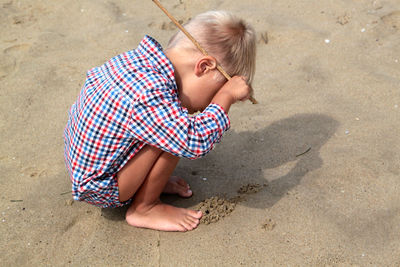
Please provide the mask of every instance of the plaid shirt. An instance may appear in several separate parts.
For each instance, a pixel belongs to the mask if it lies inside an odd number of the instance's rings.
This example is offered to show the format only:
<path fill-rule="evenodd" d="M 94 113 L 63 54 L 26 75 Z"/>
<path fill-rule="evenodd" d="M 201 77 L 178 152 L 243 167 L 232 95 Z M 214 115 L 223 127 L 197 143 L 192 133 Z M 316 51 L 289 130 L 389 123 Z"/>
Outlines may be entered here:
<path fill-rule="evenodd" d="M 176 156 L 194 159 L 201 157 L 208 153 L 219 140 L 230 125 L 229 118 L 221 107 L 216 104 L 211 104 L 201 113 L 195 116 L 189 116 L 187 109 L 181 106 L 178 96 L 178 92 L 172 64 L 163 52 L 160 44 L 149 36 L 145 36 L 136 50 L 129 51 L 113 58 L 101 66 L 88 70 L 86 82 L 77 100 L 72 106 L 69 112 L 69 118 L 64 132 L 65 148 L 65 160 L 72 182 L 73 195 L 75 199 L 82 199 L 82 194 L 99 193 L 100 188 L 106 188 L 111 179 L 115 180 L 116 173 L 146 144 L 152 145 Z"/>

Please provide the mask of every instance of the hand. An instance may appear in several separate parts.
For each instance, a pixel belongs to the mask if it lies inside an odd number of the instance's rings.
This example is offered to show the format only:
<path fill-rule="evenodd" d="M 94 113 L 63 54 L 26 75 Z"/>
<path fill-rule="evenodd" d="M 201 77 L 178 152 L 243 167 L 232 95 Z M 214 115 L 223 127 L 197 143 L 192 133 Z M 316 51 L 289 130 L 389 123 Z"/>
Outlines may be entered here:
<path fill-rule="evenodd" d="M 243 76 L 234 76 L 227 82 L 224 85 L 219 91 L 218 93 L 225 94 L 229 95 L 232 100 L 231 104 L 232 104 L 238 101 L 242 101 L 247 100 L 250 96 L 251 92 L 251 88 L 247 83 L 247 78 Z"/>
<path fill-rule="evenodd" d="M 243 101 L 249 98 L 251 91 L 251 87 L 248 86 L 245 77 L 238 76 L 234 76 L 227 82 L 226 82 L 216 94 L 212 100 L 212 102 L 220 105 L 227 113 L 229 110 L 231 105 L 239 101 Z"/>

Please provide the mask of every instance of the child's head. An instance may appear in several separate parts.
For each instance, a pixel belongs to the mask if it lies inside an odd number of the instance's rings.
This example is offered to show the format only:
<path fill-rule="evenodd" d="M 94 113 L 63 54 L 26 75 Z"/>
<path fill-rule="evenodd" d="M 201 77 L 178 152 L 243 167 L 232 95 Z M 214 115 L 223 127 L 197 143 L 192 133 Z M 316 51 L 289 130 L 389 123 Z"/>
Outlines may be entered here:
<path fill-rule="evenodd" d="M 211 56 L 215 57 L 218 62 L 227 73 L 232 76 L 238 75 L 247 77 L 249 85 L 253 78 L 255 70 L 255 55 L 256 51 L 255 36 L 255 32 L 253 28 L 241 19 L 226 11 L 209 11 L 198 15 L 184 25 L 185 29 L 196 39 L 207 52 Z M 170 39 L 167 49 L 176 48 L 181 48 L 191 50 L 195 53 L 201 53 L 193 43 L 180 31 Z M 223 79 L 222 73 L 218 78 Z"/>
<path fill-rule="evenodd" d="M 255 69 L 255 32 L 252 27 L 242 20 L 227 12 L 223 11 L 211 11 L 198 15 L 185 25 L 186 30 L 194 37 L 207 52 L 210 56 L 204 56 L 194 44 L 180 31 L 172 37 L 166 50 L 167 55 L 174 65 L 176 79 L 180 93 L 179 97 L 183 106 L 187 108 L 190 113 L 201 111 L 208 106 L 214 96 L 225 83 L 226 79 L 216 68 L 217 62 L 231 76 L 245 76 L 249 84 L 251 83 Z"/>

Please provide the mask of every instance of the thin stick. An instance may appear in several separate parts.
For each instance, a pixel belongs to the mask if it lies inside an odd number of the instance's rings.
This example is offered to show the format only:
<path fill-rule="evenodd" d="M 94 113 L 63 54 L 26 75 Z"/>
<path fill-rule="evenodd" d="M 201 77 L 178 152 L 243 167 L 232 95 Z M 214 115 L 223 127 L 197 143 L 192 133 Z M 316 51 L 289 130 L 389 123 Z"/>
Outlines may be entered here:
<path fill-rule="evenodd" d="M 295 156 L 297 157 L 301 156 L 305 154 L 311 150 L 311 147 L 309 147 L 306 151 L 301 153 Z"/>
<path fill-rule="evenodd" d="M 59 195 L 63 195 L 68 194 L 73 192 L 70 190 L 65 192 L 64 192 Z"/>
<path fill-rule="evenodd" d="M 178 28 L 182 31 L 205 56 L 208 56 L 208 54 L 189 32 L 187 32 L 185 28 L 167 11 L 161 4 L 158 0 L 152 0 L 170 19 Z M 226 79 L 229 80 L 231 79 L 230 75 L 217 63 L 217 68 Z M 253 104 L 257 104 L 258 103 L 254 97 L 250 96 L 249 99 Z"/>

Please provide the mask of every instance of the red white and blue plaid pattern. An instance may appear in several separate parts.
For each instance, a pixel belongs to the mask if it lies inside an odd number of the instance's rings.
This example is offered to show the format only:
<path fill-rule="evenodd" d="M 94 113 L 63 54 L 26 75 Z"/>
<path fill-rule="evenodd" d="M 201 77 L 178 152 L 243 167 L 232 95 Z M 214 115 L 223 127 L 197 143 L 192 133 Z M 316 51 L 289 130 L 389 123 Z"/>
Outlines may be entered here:
<path fill-rule="evenodd" d="M 72 106 L 69 112 L 69 118 L 64 132 L 65 148 L 65 160 L 72 182 L 72 191 L 75 200 L 82 200 L 101 207 L 114 207 L 126 204 L 119 202 L 118 187 L 115 174 L 146 144 L 154 146 L 174 155 L 194 159 L 201 157 L 208 153 L 230 127 L 230 121 L 224 110 L 218 104 L 211 104 L 201 113 L 195 116 L 189 116 L 187 109 L 181 106 L 178 96 L 178 92 L 172 64 L 163 52 L 160 44 L 149 36 L 145 36 L 136 50 L 129 51 L 113 58 L 101 66 L 88 70 L 86 82 L 77 100 Z"/>

